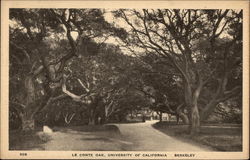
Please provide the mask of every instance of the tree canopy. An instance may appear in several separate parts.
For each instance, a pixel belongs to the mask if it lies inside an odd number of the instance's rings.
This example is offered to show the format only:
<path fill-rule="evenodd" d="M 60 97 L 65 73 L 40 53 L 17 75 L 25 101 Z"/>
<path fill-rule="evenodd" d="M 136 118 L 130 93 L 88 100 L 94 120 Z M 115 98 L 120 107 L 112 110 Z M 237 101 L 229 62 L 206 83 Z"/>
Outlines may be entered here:
<path fill-rule="evenodd" d="M 34 119 L 40 114 L 58 113 L 57 120 L 61 116 L 67 124 L 76 116 L 80 120 L 84 115 L 88 124 L 104 123 L 118 115 L 122 120 L 131 109 L 138 110 L 144 107 L 148 107 L 157 112 L 164 112 L 181 118 L 183 122 L 190 124 L 190 130 L 192 134 L 198 132 L 200 123 L 207 120 L 211 114 L 216 113 L 226 115 L 225 106 L 233 109 L 229 111 L 236 112 L 236 108 L 241 109 L 242 81 L 242 10 L 204 10 L 182 9 L 115 9 L 111 11 L 114 17 L 125 23 L 107 22 L 105 15 L 107 11 L 100 9 L 10 9 L 10 107 L 13 112 L 17 112 L 21 119 L 23 129 L 34 128 Z M 111 38 L 117 40 L 112 44 L 107 42 Z M 232 116 L 236 114 L 226 114 Z"/>

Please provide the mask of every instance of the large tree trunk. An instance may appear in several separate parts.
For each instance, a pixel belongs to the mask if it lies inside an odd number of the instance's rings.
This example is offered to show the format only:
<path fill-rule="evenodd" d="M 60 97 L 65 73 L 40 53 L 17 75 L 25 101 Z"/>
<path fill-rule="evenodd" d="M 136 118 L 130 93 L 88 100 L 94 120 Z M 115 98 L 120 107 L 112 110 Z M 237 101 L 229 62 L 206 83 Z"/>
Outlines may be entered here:
<path fill-rule="evenodd" d="M 35 101 L 36 97 L 35 98 L 36 93 L 35 95 L 35 89 L 34 78 L 32 74 L 30 75 L 28 75 L 25 79 L 24 83 L 26 95 L 26 106 L 30 105 L 31 104 Z"/>
<path fill-rule="evenodd" d="M 48 104 L 49 106 L 50 98 L 53 93 L 50 88 L 49 86 L 49 82 L 42 84 L 44 85 L 43 89 L 44 87 L 45 96 L 44 96 L 38 101 L 37 97 L 36 96 L 34 80 L 34 75 L 28 75 L 26 79 L 25 80 L 26 98 L 26 107 L 25 107 L 23 115 L 21 116 L 22 118 L 23 126 L 23 130 L 34 130 L 36 123 L 33 122 L 35 121 L 34 117 L 40 110 L 45 108 L 42 108 Z"/>
<path fill-rule="evenodd" d="M 188 108 L 189 113 L 189 119 L 190 123 L 189 130 L 191 135 L 195 135 L 195 134 L 199 133 L 200 129 L 200 119 L 198 107 L 198 100 L 201 90 L 203 86 L 203 84 L 200 78 L 199 77 L 199 81 L 198 85 L 194 91 L 193 92 L 191 86 L 190 82 L 187 82 L 185 86 L 185 101 Z"/>
<path fill-rule="evenodd" d="M 191 105 L 190 112 L 190 119 L 191 117 L 190 122 L 190 134 L 193 135 L 197 135 L 195 134 L 199 133 L 200 129 L 200 119 L 198 107 L 197 105 L 193 105 L 192 107 Z"/>
<path fill-rule="evenodd" d="M 26 132 L 31 131 L 35 129 L 35 122 L 33 118 L 31 116 L 24 113 L 24 114 L 21 115 L 22 121 L 22 131 Z"/>
<path fill-rule="evenodd" d="M 32 75 L 30 75 L 26 77 L 25 82 L 26 96 L 26 104 L 23 113 L 21 114 L 22 122 L 22 129 L 23 131 L 27 131 L 34 130 L 35 126 L 34 120 L 32 114 L 33 111 L 35 106 L 34 104 L 35 100 L 35 88 L 34 79 Z"/>
<path fill-rule="evenodd" d="M 90 109 L 89 112 L 88 126 L 89 125 L 95 125 L 96 123 L 96 119 L 95 110 L 94 109 Z"/>

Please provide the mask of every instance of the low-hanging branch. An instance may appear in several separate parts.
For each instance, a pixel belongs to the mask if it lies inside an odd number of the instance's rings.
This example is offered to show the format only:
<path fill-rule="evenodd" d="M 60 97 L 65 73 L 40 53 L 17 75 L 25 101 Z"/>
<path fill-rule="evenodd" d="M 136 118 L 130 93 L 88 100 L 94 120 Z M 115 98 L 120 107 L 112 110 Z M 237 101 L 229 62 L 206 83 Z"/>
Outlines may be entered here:
<path fill-rule="evenodd" d="M 85 94 L 80 95 L 80 96 L 73 93 L 68 90 L 67 91 L 66 85 L 66 81 L 67 75 L 63 75 L 62 91 L 74 100 L 74 101 L 79 102 L 86 104 L 90 104 L 92 102 L 92 98 L 91 97 L 95 95 L 97 94 L 95 93 L 91 93 L 90 95 L 90 91 Z M 82 81 L 78 81 L 79 83 Z"/>
<path fill-rule="evenodd" d="M 62 85 L 62 91 L 70 97 L 75 101 L 78 102 L 82 102 L 82 98 L 86 96 L 88 94 L 83 94 L 79 96 L 67 90 L 66 85 L 64 82 Z"/>

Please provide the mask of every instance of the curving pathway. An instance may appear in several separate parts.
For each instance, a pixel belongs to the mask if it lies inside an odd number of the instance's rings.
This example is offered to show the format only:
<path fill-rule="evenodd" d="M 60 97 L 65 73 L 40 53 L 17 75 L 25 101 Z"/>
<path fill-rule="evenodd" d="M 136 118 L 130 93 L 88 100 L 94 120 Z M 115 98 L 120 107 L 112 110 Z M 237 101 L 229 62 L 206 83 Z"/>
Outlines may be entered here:
<path fill-rule="evenodd" d="M 142 123 L 120 124 L 116 124 L 116 126 L 120 129 L 121 133 L 126 140 L 131 143 L 130 146 L 130 150 L 137 151 L 198 151 L 196 152 L 212 151 L 212 149 L 208 147 L 200 145 L 190 144 L 169 136 L 159 131 L 152 127 L 152 124 L 156 123 L 156 121 L 146 121 L 146 123 Z"/>
<path fill-rule="evenodd" d="M 66 128 L 62 128 L 55 132 L 49 134 L 51 140 L 44 144 L 43 145 L 44 150 L 51 150 L 55 151 L 59 150 L 64 151 L 68 151 L 72 150 L 77 151 L 199 151 L 203 152 L 208 151 L 213 151 L 209 148 L 204 146 L 191 144 L 183 142 L 167 135 L 153 128 L 151 125 L 157 121 L 148 121 L 145 123 L 140 123 L 118 124 L 113 124 L 119 128 L 121 135 L 117 134 L 112 135 L 111 133 L 99 132 L 88 132 L 78 131 Z"/>

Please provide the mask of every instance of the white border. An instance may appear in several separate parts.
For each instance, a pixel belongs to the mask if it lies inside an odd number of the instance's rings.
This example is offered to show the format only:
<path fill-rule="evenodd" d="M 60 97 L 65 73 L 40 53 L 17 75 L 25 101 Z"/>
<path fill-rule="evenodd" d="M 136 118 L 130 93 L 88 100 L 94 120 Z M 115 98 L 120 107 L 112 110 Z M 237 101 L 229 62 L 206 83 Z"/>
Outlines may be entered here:
<path fill-rule="evenodd" d="M 78 1 L 1 1 L 1 74 L 1 158 L 8 159 L 66 159 L 75 159 L 72 155 L 72 153 L 103 153 L 107 155 L 109 153 L 132 153 L 133 157 L 77 157 L 77 159 L 81 158 L 96 159 L 94 158 L 101 159 L 152 159 L 152 157 L 136 157 L 134 153 L 167 153 L 168 157 L 160 157 L 154 159 L 185 159 L 185 157 L 178 158 L 173 156 L 176 153 L 184 153 L 188 154 L 193 153 L 197 156 L 191 159 L 247 159 L 249 156 L 249 7 L 249 1 L 150 1 Z M 8 76 L 9 65 L 8 56 L 9 50 L 8 46 L 9 32 L 9 8 L 158 8 L 203 9 L 243 9 L 243 47 L 244 45 L 243 52 L 243 104 L 243 152 L 143 152 L 134 152 L 122 151 L 118 152 L 110 151 L 98 151 L 92 152 L 88 151 L 8 151 L 8 94 L 9 96 L 8 87 Z M 20 156 L 21 152 L 27 153 L 28 155 L 24 157 Z"/>

